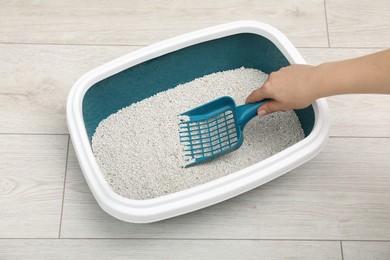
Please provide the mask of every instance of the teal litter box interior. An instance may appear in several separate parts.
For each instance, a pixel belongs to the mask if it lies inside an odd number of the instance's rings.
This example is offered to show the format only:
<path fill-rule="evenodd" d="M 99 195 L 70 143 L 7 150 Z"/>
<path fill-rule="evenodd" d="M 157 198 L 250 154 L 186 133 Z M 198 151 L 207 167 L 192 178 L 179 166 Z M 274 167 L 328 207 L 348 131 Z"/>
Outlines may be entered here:
<path fill-rule="evenodd" d="M 260 35 L 248 33 L 241 33 L 193 45 L 144 62 L 107 78 L 97 83 L 88 89 L 83 99 L 83 118 L 90 142 L 99 123 L 110 115 L 125 107 L 158 93 L 211 73 L 243 67 L 259 69 L 268 74 L 290 64 L 279 49 L 268 39 Z M 309 135 L 313 128 L 315 119 L 313 108 L 310 105 L 307 109 L 295 110 L 301 123 L 305 136 Z"/>

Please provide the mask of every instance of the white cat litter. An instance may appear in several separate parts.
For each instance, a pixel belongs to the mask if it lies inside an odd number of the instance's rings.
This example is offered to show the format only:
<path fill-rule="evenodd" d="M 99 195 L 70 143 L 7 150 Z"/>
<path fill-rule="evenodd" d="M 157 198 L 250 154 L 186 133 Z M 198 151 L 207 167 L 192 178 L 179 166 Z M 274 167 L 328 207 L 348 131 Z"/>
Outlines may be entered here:
<path fill-rule="evenodd" d="M 186 189 L 208 182 L 235 172 L 267 158 L 281 151 L 303 139 L 304 134 L 296 114 L 292 111 L 274 113 L 261 118 L 256 117 L 250 121 L 244 130 L 244 143 L 238 150 L 206 163 L 183 169 L 183 159 L 181 155 L 181 148 L 178 136 L 178 114 L 208 102 L 222 96 L 232 96 L 238 105 L 243 104 L 247 95 L 260 86 L 267 78 L 267 74 L 255 69 L 240 68 L 233 70 L 213 73 L 160 93 L 124 108 L 100 122 L 92 139 L 92 148 L 99 166 L 105 178 L 115 192 L 124 197 L 138 200 L 154 198 Z"/>

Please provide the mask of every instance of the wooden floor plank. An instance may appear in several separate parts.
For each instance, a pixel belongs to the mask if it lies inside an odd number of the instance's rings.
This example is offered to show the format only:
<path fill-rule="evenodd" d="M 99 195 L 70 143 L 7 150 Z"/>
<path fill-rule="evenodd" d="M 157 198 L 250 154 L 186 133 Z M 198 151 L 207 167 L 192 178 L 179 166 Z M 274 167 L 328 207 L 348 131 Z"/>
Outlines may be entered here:
<path fill-rule="evenodd" d="M 331 119 L 331 128 L 330 135 L 333 136 L 360 137 L 358 136 L 367 137 L 390 137 L 390 122 L 389 118 L 390 112 L 390 95 L 344 95 L 340 96 L 327 98 L 330 107 Z"/>
<path fill-rule="evenodd" d="M 68 134 L 66 123 L 66 102 L 68 93 L 73 84 L 86 72 L 115 58 L 134 50 L 139 47 L 114 47 L 92 46 L 14 45 L 0 45 L 0 95 L 0 133 L 23 133 Z"/>
<path fill-rule="evenodd" d="M 60 221 L 65 169 L 68 141 L 68 136 L 54 135 L 49 136 L 41 135 L 0 135 L 0 238 L 27 238 L 58 237 Z"/>
<path fill-rule="evenodd" d="M 378 47 L 389 48 L 390 44 L 390 4 L 388 0 L 378 0 L 372 3 L 370 3 L 364 0 L 346 0 L 342 1 L 334 0 L 326 0 L 327 19 L 328 23 L 330 43 L 330 47 L 369 47 L 367 48 Z"/>
<path fill-rule="evenodd" d="M 68 239 L 50 240 L 1 240 L 0 253 L 0 259 L 82 259 L 124 259 L 141 260 L 156 259 L 179 260 L 186 259 L 190 260 L 194 259 L 229 259 L 252 260 L 265 259 L 269 260 L 286 259 L 293 259 L 308 260 L 314 258 L 320 260 L 341 260 L 340 246 L 339 242 L 325 241 L 285 241 L 223 240 L 128 240 L 124 239 L 118 240 L 96 239 L 92 240 Z M 23 250 L 19 250 L 22 246 Z"/>
<path fill-rule="evenodd" d="M 321 63 L 327 62 L 347 59 L 354 58 L 373 53 L 383 50 L 385 48 L 298 48 L 298 50 L 302 55 L 308 64 L 317 65 Z"/>
<path fill-rule="evenodd" d="M 72 150 L 69 157 L 62 230 L 62 237 L 67 238 L 185 238 L 197 239 L 204 238 L 227 239 L 335 239 L 339 240 L 366 239 L 390 239 L 390 221 L 388 217 L 390 213 L 390 176 L 389 171 L 390 139 L 372 138 L 331 138 L 323 152 L 312 160 L 293 171 L 269 183 L 247 193 L 211 207 L 182 216 L 156 223 L 143 225 L 126 223 L 118 220 L 103 212 L 96 203 L 86 184 Z"/>
<path fill-rule="evenodd" d="M 153 0 L 149 1 L 135 0 L 131 1 L 123 0 L 110 2 L 90 0 L 81 2 L 74 0 L 64 2 L 59 0 L 26 2 L 21 0 L 17 1 L 3 1 L 0 5 L 0 24 L 5 25 L 0 32 L 0 42 L 76 44 L 137 45 L 146 45 L 184 33 L 214 25 L 239 20 L 258 20 L 269 23 L 283 31 L 298 46 L 328 46 L 325 16 L 323 0 L 315 0 L 311 1 L 297 0 L 268 1 L 264 0 L 245 0 L 211 1 L 204 5 L 194 1 L 186 0 L 175 1 L 169 0 Z M 307 25 L 310 20 L 310 26 Z"/>
<path fill-rule="evenodd" d="M 361 241 L 342 241 L 343 249 L 344 260 L 364 260 L 368 259 L 373 260 L 386 260 L 390 259 L 390 242 L 381 242 L 377 241 L 375 242 L 365 241 L 367 242 Z"/>

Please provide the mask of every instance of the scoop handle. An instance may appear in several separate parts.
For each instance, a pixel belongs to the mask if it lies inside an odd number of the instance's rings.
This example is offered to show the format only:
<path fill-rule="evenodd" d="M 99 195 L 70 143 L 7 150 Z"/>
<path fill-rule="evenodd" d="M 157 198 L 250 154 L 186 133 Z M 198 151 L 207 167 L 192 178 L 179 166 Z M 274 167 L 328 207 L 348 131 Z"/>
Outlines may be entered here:
<path fill-rule="evenodd" d="M 265 99 L 258 102 L 242 105 L 237 107 L 236 110 L 237 115 L 238 119 L 238 123 L 241 129 L 243 129 L 248 122 L 254 117 L 257 115 L 257 111 L 259 107 L 267 101 L 269 100 L 267 99 Z"/>

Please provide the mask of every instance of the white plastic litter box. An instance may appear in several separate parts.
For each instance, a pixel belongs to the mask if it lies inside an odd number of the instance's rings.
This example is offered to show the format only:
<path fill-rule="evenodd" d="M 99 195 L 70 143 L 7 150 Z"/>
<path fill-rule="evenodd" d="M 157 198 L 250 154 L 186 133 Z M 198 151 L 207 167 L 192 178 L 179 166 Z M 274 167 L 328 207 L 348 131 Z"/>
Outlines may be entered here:
<path fill-rule="evenodd" d="M 144 200 L 134 200 L 125 198 L 113 192 L 97 165 L 91 147 L 91 139 L 96 128 L 101 121 L 122 108 L 160 92 L 211 73 L 242 67 L 259 69 L 265 72 L 270 73 L 290 64 L 296 63 L 305 64 L 304 60 L 289 40 L 278 30 L 266 24 L 253 21 L 239 21 L 220 25 L 189 33 L 157 43 L 133 52 L 101 66 L 87 73 L 78 80 L 69 93 L 67 105 L 67 120 L 70 133 L 79 162 L 87 183 L 101 208 L 113 216 L 124 221 L 136 223 L 149 223 L 180 215 L 212 205 L 238 195 L 270 181 L 280 176 L 314 157 L 323 147 L 327 139 L 330 125 L 328 106 L 324 99 L 317 100 L 308 108 L 295 111 L 301 123 L 305 136 L 303 140 L 276 154 L 251 166 L 221 178 L 193 188 L 156 198 Z"/>

